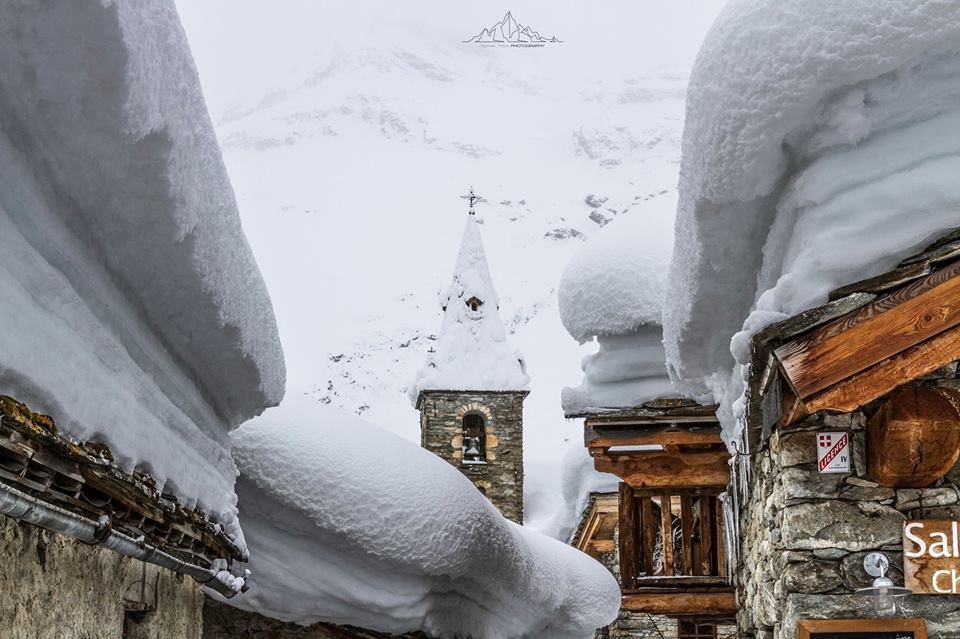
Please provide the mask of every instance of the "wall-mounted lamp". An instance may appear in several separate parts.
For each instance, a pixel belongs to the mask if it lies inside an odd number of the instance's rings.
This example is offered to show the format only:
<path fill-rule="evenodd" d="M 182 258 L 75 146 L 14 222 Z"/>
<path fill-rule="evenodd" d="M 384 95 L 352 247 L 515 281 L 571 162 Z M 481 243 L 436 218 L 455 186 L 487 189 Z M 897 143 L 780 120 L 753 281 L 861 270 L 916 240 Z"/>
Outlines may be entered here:
<path fill-rule="evenodd" d="M 889 568 L 889 561 L 881 552 L 871 552 L 864 558 L 863 565 L 867 574 L 875 578 L 870 587 L 859 589 L 855 592 L 859 595 L 872 597 L 875 611 L 880 616 L 893 616 L 896 611 L 896 599 L 913 593 L 909 588 L 895 586 L 893 582 L 886 574 Z"/>

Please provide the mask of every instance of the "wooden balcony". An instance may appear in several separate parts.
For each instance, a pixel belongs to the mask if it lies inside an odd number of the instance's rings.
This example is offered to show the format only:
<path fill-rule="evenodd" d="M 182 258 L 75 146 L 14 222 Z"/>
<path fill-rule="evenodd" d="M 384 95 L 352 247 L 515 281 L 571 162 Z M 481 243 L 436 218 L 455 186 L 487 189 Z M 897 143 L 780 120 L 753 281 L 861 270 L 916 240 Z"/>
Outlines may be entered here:
<path fill-rule="evenodd" d="M 632 611 L 721 622 L 734 618 L 737 608 L 733 589 L 726 576 L 722 511 L 718 501 L 719 491 L 700 488 L 665 491 L 637 489 L 622 482 L 620 489 L 619 546 L 623 607 Z"/>

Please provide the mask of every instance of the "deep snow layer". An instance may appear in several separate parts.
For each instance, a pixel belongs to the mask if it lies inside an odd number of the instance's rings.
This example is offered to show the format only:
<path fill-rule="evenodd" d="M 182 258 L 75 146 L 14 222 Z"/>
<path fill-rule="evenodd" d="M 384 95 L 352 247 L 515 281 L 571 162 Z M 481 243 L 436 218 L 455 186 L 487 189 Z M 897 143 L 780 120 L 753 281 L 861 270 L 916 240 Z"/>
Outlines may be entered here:
<path fill-rule="evenodd" d="M 450 286 L 439 298 L 444 314 L 443 322 L 435 345 L 428 354 L 426 362 L 409 390 L 410 399 L 415 404 L 421 391 L 428 390 L 467 390 L 490 391 L 523 390 L 528 388 L 529 381 L 522 356 L 508 344 L 504 325 L 499 314 L 499 300 L 493 285 L 481 236 L 476 217 L 471 214 L 467 220 Z"/>
<path fill-rule="evenodd" d="M 104 440 L 124 467 L 139 466 L 188 504 L 198 503 L 241 540 L 236 524 L 234 482 L 236 470 L 228 451 L 227 431 L 282 398 L 285 370 L 270 301 L 245 237 L 186 42 L 172 1 L 132 0 L 117 3 L 82 0 L 52 4 L 13 0 L 5 4 L 0 29 L 0 294 L 4 301 L 0 308 L 0 391 L 27 402 L 32 408 L 52 414 L 69 436 Z"/>
<path fill-rule="evenodd" d="M 704 43 L 690 81 L 683 146 L 676 246 L 671 268 L 664 334 L 670 371 L 687 393 L 722 403 L 720 416 L 729 438 L 736 436 L 750 334 L 767 324 L 823 302 L 832 288 L 882 272 L 947 228 L 959 225 L 960 113 L 960 5 L 953 1 L 919 0 L 784 3 L 774 0 L 734 0 L 724 9 Z"/>
<path fill-rule="evenodd" d="M 562 403 L 565 414 L 576 415 L 608 409 L 634 407 L 651 400 L 675 395 L 666 369 L 661 324 L 666 276 L 672 244 L 669 228 L 660 218 L 635 212 L 620 218 L 607 225 L 578 252 L 564 270 L 558 289 L 559 310 L 564 325 L 572 337 L 581 342 L 597 339 L 599 350 L 581 360 L 585 379 L 578 388 L 563 388 Z"/>
<path fill-rule="evenodd" d="M 620 595 L 615 579 L 602 565 L 565 544 L 505 520 L 464 476 L 444 461 L 404 439 L 306 397 L 294 396 L 231 434 L 241 475 L 238 485 L 242 516 L 251 552 L 251 589 L 229 603 L 283 620 L 307 623 L 322 621 L 350 624 L 396 633 L 421 629 L 435 636 L 514 637 L 591 637 L 594 629 L 612 621 L 618 613 Z"/>

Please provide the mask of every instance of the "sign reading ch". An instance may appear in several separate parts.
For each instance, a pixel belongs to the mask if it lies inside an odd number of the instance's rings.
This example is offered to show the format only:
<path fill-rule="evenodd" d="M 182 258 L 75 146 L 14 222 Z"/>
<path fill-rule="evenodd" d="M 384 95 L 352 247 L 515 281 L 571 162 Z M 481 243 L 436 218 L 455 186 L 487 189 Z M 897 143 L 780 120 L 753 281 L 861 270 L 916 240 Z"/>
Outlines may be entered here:
<path fill-rule="evenodd" d="M 917 594 L 960 594 L 960 522 L 953 520 L 919 520 L 905 522 L 903 534 L 905 586 Z"/>

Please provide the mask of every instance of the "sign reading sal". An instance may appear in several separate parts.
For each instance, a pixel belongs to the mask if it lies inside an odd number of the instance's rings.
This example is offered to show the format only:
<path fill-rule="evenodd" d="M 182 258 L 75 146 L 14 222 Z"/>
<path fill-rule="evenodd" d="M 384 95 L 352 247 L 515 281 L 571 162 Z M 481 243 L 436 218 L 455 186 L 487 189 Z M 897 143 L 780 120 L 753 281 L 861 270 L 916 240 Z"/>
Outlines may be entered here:
<path fill-rule="evenodd" d="M 953 520 L 922 520 L 905 522 L 903 533 L 905 587 L 912 589 L 915 594 L 960 594 L 960 522 Z"/>

